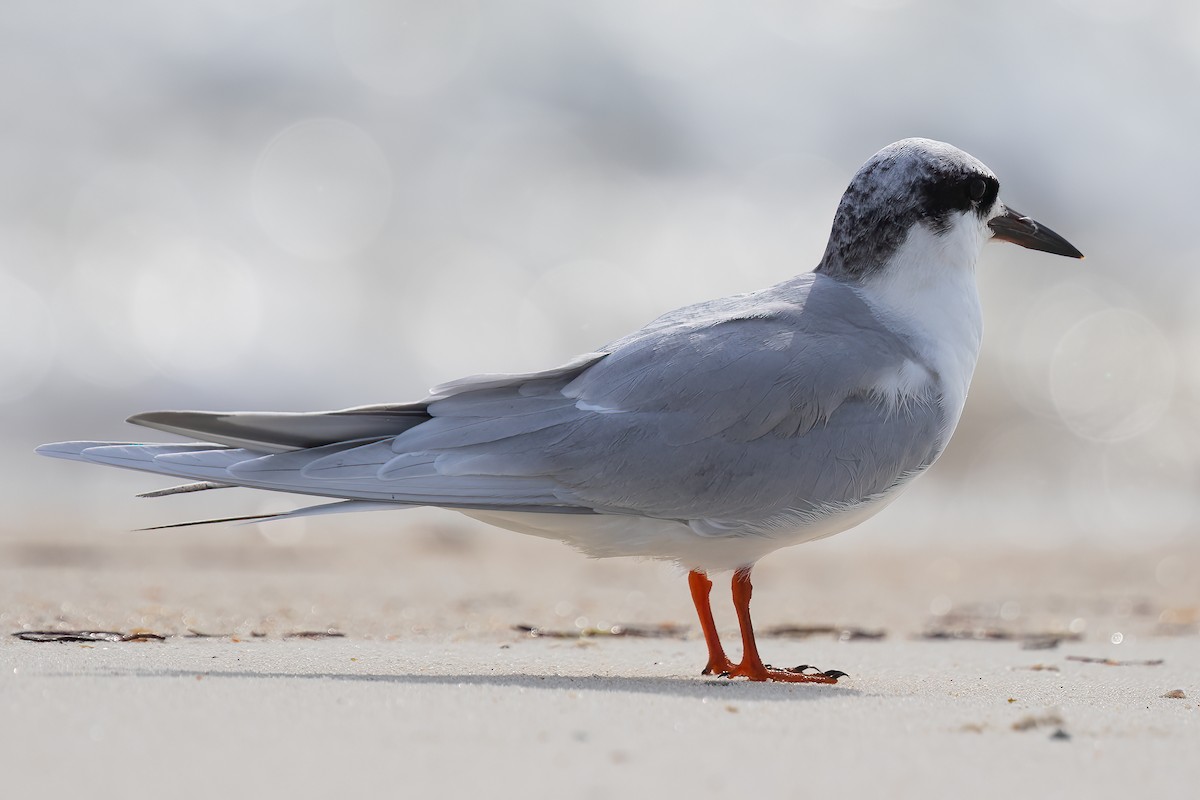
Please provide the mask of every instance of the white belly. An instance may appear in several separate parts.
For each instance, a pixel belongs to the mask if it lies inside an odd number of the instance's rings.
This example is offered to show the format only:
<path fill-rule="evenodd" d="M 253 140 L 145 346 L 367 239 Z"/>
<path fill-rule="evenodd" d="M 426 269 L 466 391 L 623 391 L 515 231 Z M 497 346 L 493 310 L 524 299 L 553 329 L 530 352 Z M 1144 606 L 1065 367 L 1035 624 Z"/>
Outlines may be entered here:
<path fill-rule="evenodd" d="M 827 537 L 854 527 L 879 512 L 897 497 L 907 484 L 907 479 L 885 495 L 874 497 L 844 509 L 832 510 L 816 517 L 796 515 L 778 519 L 771 526 L 717 531 L 705 528 L 702 520 L 692 524 L 678 521 L 619 514 L 566 514 L 465 510 L 460 513 L 488 524 L 522 533 L 566 542 L 590 556 L 599 558 L 629 556 L 673 561 L 688 569 L 698 569 L 711 572 L 749 567 L 764 556 L 781 548 Z"/>

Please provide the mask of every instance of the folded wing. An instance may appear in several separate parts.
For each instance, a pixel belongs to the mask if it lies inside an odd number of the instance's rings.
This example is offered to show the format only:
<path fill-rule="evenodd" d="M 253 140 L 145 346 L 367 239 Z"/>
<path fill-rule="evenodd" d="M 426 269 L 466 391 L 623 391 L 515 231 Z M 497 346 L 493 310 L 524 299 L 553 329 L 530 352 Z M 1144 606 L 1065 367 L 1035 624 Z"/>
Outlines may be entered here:
<path fill-rule="evenodd" d="M 508 376 L 490 375 L 448 383 L 423 402 L 312 414 L 228 414 L 193 412 L 155 412 L 130 418 L 140 424 L 203 439 L 211 445 L 68 443 L 43 447 L 44 454 L 110 464 L 210 482 L 365 501 L 472 509 L 628 514 L 735 525 L 770 519 L 773 515 L 850 504 L 882 492 L 932 462 L 943 443 L 935 379 L 901 402 L 879 393 L 877 386 L 920 361 L 907 342 L 883 325 L 850 287 L 817 275 L 754 294 L 681 309 L 598 352 L 547 372 Z"/>

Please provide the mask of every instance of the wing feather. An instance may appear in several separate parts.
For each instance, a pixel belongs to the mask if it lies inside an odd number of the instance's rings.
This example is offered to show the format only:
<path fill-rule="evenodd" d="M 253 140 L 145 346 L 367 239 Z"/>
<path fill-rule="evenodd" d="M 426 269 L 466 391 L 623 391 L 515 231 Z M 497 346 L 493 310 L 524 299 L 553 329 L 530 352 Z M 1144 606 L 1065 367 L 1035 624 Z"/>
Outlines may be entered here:
<path fill-rule="evenodd" d="M 111 464 L 199 480 L 363 501 L 487 510 L 631 514 L 702 522 L 706 530 L 732 530 L 797 513 L 850 504 L 886 491 L 932 462 L 945 442 L 935 374 L 926 393 L 911 397 L 899 408 L 876 395 L 875 386 L 921 359 L 907 341 L 878 319 L 852 287 L 824 276 L 806 276 L 761 292 L 680 309 L 597 352 L 541 373 L 475 376 L 439 386 L 424 402 L 310 414 L 154 412 L 130 418 L 140 424 L 195 436 L 214 444 L 168 445 L 65 443 L 43 447 L 44 454 Z"/>
<path fill-rule="evenodd" d="M 341 441 L 373 437 L 394 436 L 428 419 L 423 403 L 393 406 L 369 407 L 328 412 L 293 413 L 281 412 L 229 412 L 161 411 L 140 413 L 129 418 L 128 422 L 170 433 L 195 437 L 208 442 L 271 453 L 314 447 Z"/>

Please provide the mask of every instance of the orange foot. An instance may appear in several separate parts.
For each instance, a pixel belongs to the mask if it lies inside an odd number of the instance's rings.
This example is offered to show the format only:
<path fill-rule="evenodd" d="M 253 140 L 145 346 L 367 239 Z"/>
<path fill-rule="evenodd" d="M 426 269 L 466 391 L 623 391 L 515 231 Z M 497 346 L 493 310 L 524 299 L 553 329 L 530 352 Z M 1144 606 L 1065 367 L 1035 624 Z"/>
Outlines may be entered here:
<path fill-rule="evenodd" d="M 701 674 L 732 678 L 744 677 L 751 681 L 768 681 L 833 684 L 847 673 L 836 670 L 822 671 L 808 665 L 802 665 L 790 670 L 773 668 L 763 664 L 756 645 L 749 610 L 752 588 L 750 580 L 750 566 L 735 571 L 732 583 L 733 597 L 742 636 L 743 656 L 741 663 L 735 664 L 729 660 L 720 642 L 711 610 L 710 599 L 712 585 L 704 571 L 692 570 L 688 577 L 690 588 L 710 657 Z"/>
<path fill-rule="evenodd" d="M 802 665 L 792 669 L 782 669 L 774 668 L 769 665 L 755 664 L 738 664 L 723 675 L 730 678 L 744 677 L 751 681 L 769 681 L 807 683 L 836 684 L 840 677 L 844 677 L 848 674 L 838 670 L 820 671 L 816 668 L 809 665 Z"/>

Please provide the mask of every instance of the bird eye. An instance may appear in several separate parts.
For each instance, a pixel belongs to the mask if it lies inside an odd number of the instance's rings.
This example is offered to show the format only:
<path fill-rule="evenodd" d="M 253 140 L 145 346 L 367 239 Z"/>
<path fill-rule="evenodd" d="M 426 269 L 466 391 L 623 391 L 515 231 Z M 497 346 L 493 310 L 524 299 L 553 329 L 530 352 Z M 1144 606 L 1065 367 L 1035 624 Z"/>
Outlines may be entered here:
<path fill-rule="evenodd" d="M 968 184 L 968 192 L 969 196 L 973 202 L 977 202 L 982 199 L 986 192 L 987 188 L 986 182 L 980 178 L 975 178 Z"/>

